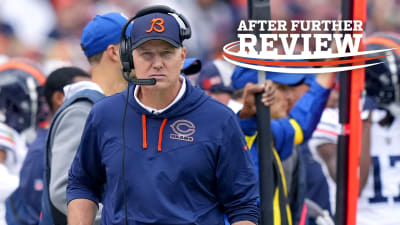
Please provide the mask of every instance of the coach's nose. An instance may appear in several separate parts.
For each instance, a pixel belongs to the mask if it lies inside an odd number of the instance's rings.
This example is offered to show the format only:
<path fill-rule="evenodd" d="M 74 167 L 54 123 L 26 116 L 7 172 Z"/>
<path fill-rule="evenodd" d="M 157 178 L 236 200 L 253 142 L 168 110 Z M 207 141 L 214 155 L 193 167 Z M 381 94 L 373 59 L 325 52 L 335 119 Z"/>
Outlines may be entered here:
<path fill-rule="evenodd" d="M 157 70 L 161 70 L 163 67 L 163 62 L 161 57 L 157 55 L 157 56 L 154 57 L 153 62 L 153 68 Z"/>

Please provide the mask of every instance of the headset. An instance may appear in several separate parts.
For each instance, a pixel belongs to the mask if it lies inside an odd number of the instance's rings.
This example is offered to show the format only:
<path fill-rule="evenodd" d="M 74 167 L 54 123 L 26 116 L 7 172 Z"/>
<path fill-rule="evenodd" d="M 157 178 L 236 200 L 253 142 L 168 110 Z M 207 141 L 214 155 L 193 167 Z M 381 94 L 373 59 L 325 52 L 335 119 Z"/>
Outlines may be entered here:
<path fill-rule="evenodd" d="M 186 28 L 180 28 L 179 36 L 181 41 L 191 38 L 191 27 L 189 23 L 183 15 L 178 13 L 173 9 L 169 7 L 161 5 L 154 6 L 148 7 L 137 12 L 137 14 L 128 20 L 125 24 L 123 28 L 121 33 L 120 44 L 120 57 L 122 65 L 122 74 L 125 80 L 136 85 L 155 85 L 156 81 L 154 78 L 149 79 L 145 79 L 129 78 L 130 71 L 134 69 L 134 66 L 132 54 L 132 47 L 131 39 L 126 36 L 126 31 L 131 22 L 136 19 L 143 16 L 153 13 L 158 13 L 173 14 L 177 15 L 184 24 Z"/>

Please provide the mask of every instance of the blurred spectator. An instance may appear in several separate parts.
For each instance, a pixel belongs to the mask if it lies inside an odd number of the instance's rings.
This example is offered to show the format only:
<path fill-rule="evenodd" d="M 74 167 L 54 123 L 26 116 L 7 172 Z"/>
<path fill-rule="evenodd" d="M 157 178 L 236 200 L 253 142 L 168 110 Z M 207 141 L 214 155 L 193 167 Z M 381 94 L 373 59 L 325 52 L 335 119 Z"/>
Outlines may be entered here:
<path fill-rule="evenodd" d="M 275 1 L 277 2 L 281 2 L 285 8 L 284 10 L 286 11 L 284 15 L 280 15 L 285 18 L 290 19 L 318 20 L 335 19 L 337 18 L 341 11 L 341 1 L 339 0 L 286 0 L 284 1 Z M 275 19 L 281 19 L 279 16 Z M 274 5 L 270 6 L 274 8 Z"/>
<path fill-rule="evenodd" d="M 184 62 L 184 64 L 182 68 L 181 73 L 182 73 L 186 75 L 192 75 L 190 76 L 196 75 L 201 71 L 202 65 L 201 61 L 199 59 L 195 58 L 186 58 Z"/>
<path fill-rule="evenodd" d="M 12 26 L 15 32 L 16 37 L 23 43 L 29 47 L 29 48 L 38 49 L 46 42 L 48 33 L 54 25 L 55 21 L 54 12 L 49 3 L 49 1 L 41 0 L 2 0 L 0 6 L 0 20 Z"/>
<path fill-rule="evenodd" d="M 44 166 L 43 162 L 48 127 L 39 127 L 37 130 L 37 135 L 35 141 L 28 146 L 28 152 L 22 167 L 19 177 L 20 180 L 18 188 L 7 198 L 6 205 L 6 220 L 8 225 L 35 225 L 39 223 L 41 208 L 41 200 L 43 188 L 43 182 Z M 65 67 L 56 70 L 51 73 L 47 79 L 45 84 L 43 93 L 46 99 L 47 104 L 49 104 L 51 109 L 52 116 L 62 104 L 64 96 L 63 87 L 71 83 L 82 80 L 87 80 L 90 78 L 89 74 L 78 68 L 70 67 Z"/>
<path fill-rule="evenodd" d="M 121 0 L 2 0 L 0 7 L 0 23 L 7 24 L 11 27 L 15 35 L 7 36 L 4 30 L 0 29 L 0 55 L 26 57 L 36 60 L 43 64 L 47 72 L 62 65 L 73 65 L 86 69 L 90 67 L 85 61 L 79 47 L 79 39 L 81 31 L 84 25 L 97 14 L 102 14 L 113 11 L 119 11 L 130 17 L 134 15 L 138 8 L 151 4 L 165 4 L 181 12 L 187 17 L 193 28 L 193 38 L 185 44 L 188 50 L 188 57 L 197 57 L 204 61 L 213 59 L 221 52 L 223 45 L 236 38 L 236 31 L 237 25 L 240 19 L 247 19 L 247 0 L 152 0 L 146 3 L 142 2 Z M 281 1 L 271 1 L 271 7 L 272 19 L 337 19 L 341 10 L 341 2 L 337 0 L 332 1 L 326 0 L 285 0 Z M 367 34 L 377 31 L 398 31 L 400 26 L 400 20 L 397 12 L 400 6 L 400 2 L 396 0 L 368 0 Z M 66 55 L 67 60 L 54 57 L 54 48 Z M 53 38 L 61 40 L 62 44 L 52 41 Z M 67 41 L 67 47 L 63 47 Z"/>
<path fill-rule="evenodd" d="M 53 29 L 49 34 L 50 38 L 56 38 L 54 39 L 65 38 L 79 38 L 83 28 L 90 20 L 95 14 L 93 0 L 52 0 L 51 2 L 54 9 L 57 22 Z"/>
<path fill-rule="evenodd" d="M 14 38 L 14 33 L 13 28 L 9 25 L 0 21 L 0 55 L 9 55 L 11 54 L 10 49 L 11 51 L 11 45 Z"/>
<path fill-rule="evenodd" d="M 66 66 L 70 66 L 74 65 L 75 66 L 83 69 L 87 71 L 89 69 L 89 65 L 84 55 L 81 50 L 81 48 L 79 44 L 79 40 L 75 39 L 70 39 L 62 38 L 60 39 L 53 39 L 47 43 L 42 53 L 42 65 L 43 71 L 47 74 L 61 67 Z"/>
<path fill-rule="evenodd" d="M 35 67 L 26 63 L 10 61 L 0 66 L 0 225 L 5 224 L 4 217 L 5 210 L 4 205 L 5 200 L 13 190 L 17 187 L 19 182 L 18 175 L 27 152 L 26 141 L 36 128 L 37 124 L 37 116 L 39 105 L 39 87 L 44 84 L 45 78 L 43 74 Z"/>
<path fill-rule="evenodd" d="M 128 11 L 129 7 L 125 7 L 126 4 L 124 3 L 129 2 L 134 2 L 132 1 L 114 0 L 104 0 L 102 1 L 96 1 L 96 6 L 95 4 L 97 14 L 104 14 L 110 12 L 120 12 L 124 14 L 128 13 Z M 128 15 L 127 15 L 128 17 L 130 16 Z"/>
<path fill-rule="evenodd" d="M 76 83 L 69 85 L 64 88 L 64 103 L 55 115 L 52 121 L 48 137 L 48 143 L 46 146 L 45 161 L 46 159 L 45 187 L 42 200 L 42 216 L 40 224 L 67 224 L 67 220 L 66 216 L 67 212 L 66 191 L 68 171 L 74 158 L 80 142 L 85 122 L 94 103 L 102 99 L 105 95 L 109 96 L 123 91 L 128 85 L 121 74 L 121 63 L 119 55 L 119 47 L 120 35 L 124 26 L 128 19 L 119 13 L 109 13 L 104 15 L 98 15 L 90 22 L 85 27 L 82 32 L 81 41 L 82 50 L 86 56 L 91 66 L 92 81 L 85 81 Z M 96 224 L 100 221 L 101 210 L 99 210 L 98 216 Z M 68 136 L 68 143 L 63 139 Z"/>
<path fill-rule="evenodd" d="M 398 32 L 400 29 L 400 14 L 398 13 L 400 9 L 400 1 L 396 0 L 368 0 L 368 9 L 367 20 L 366 33 L 369 34 L 376 32 L 384 32 L 382 31 L 391 32 Z"/>
<path fill-rule="evenodd" d="M 236 113 L 241 109 L 242 105 L 238 102 L 232 99 L 232 96 L 235 90 L 232 86 L 231 81 L 231 76 L 234 70 L 234 65 L 227 62 L 223 60 L 216 60 L 208 62 L 204 65 L 201 71 L 197 81 L 197 85 L 201 87 L 205 92 L 220 102 L 226 105 L 232 109 Z"/>
<path fill-rule="evenodd" d="M 330 91 L 328 87 L 332 86 L 332 75 L 324 74 L 316 76 L 301 74 L 285 74 L 268 72 L 267 78 L 279 84 L 275 95 L 277 96 L 276 101 L 271 107 L 271 120 L 271 130 L 273 138 L 274 147 L 279 155 L 279 160 L 273 161 L 282 162 L 285 175 L 280 175 L 279 180 L 285 180 L 283 186 L 287 186 L 288 193 L 279 198 L 288 198 L 292 212 L 291 217 L 295 224 L 303 218 L 303 209 L 304 197 L 309 195 L 305 186 L 305 176 L 310 170 L 309 164 L 304 162 L 302 155 L 302 151 L 295 148 L 295 146 L 307 142 L 311 136 L 318 122 L 327 101 L 328 97 Z M 257 126 L 255 115 L 255 110 L 250 110 L 255 104 L 246 104 L 246 101 L 243 108 L 238 115 L 241 119 L 241 124 L 243 131 L 248 138 L 253 143 L 257 136 L 256 130 Z M 243 87 L 246 83 L 251 82 L 255 83 L 258 79 L 256 71 L 244 68 L 237 67 L 232 78 L 234 87 L 238 88 Z M 258 165 L 258 157 L 256 145 L 249 144 L 255 165 Z M 322 214 L 316 216 L 320 216 L 329 218 L 329 215 Z M 311 178 L 315 178 L 316 172 L 312 173 Z M 307 172 L 303 169 L 305 165 Z M 278 110 L 274 109 L 279 106 Z"/>

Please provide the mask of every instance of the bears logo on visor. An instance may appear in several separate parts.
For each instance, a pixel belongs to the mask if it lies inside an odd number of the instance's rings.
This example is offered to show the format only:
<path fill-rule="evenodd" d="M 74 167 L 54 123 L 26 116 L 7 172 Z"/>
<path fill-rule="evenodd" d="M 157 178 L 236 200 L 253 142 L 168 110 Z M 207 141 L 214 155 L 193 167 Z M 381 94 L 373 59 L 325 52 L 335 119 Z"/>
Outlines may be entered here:
<path fill-rule="evenodd" d="M 194 138 L 190 136 L 195 133 L 195 126 L 191 121 L 185 120 L 178 120 L 169 126 L 173 129 L 174 134 L 170 134 L 170 138 L 173 139 L 191 142 L 193 142 Z"/>
<path fill-rule="evenodd" d="M 152 22 L 150 29 L 146 30 L 146 33 L 151 33 L 153 30 L 159 33 L 160 33 L 164 32 L 165 28 L 163 24 L 164 24 L 164 20 L 161 18 L 154 18 L 153 17 Z"/>

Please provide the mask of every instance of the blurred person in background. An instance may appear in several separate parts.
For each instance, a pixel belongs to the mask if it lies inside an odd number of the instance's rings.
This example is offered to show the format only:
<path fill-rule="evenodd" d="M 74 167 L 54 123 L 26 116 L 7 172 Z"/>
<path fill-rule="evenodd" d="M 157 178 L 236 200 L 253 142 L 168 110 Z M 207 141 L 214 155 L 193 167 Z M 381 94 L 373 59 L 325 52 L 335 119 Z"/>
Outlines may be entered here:
<path fill-rule="evenodd" d="M 339 83 L 337 79 L 335 82 L 335 86 L 332 90 L 325 108 L 315 131 L 314 132 L 312 137 L 307 144 L 302 146 L 302 150 L 306 151 L 303 157 L 306 159 L 311 169 L 307 174 L 312 174 L 312 171 L 322 171 L 322 176 L 318 176 L 310 177 L 308 187 L 309 197 L 319 205 L 322 209 L 330 211 L 332 215 L 335 215 L 336 205 L 336 164 L 336 151 L 337 138 L 340 132 L 341 127 L 339 123 L 338 113 L 339 111 L 338 107 L 339 103 Z M 328 199 L 326 195 L 327 191 L 330 194 Z M 331 145 L 335 145 L 333 150 Z M 315 222 L 310 222 L 311 224 L 315 224 Z M 327 181 L 326 182 L 322 180 L 323 178 Z"/>
<path fill-rule="evenodd" d="M 117 0 L 97 0 L 96 2 L 95 0 L 95 5 L 97 14 L 105 14 L 111 12 L 120 12 L 127 15 L 131 15 L 136 13 L 139 9 L 143 7 L 146 3 L 137 1 Z"/>
<path fill-rule="evenodd" d="M 12 42 L 13 42 L 15 38 L 14 36 L 14 32 L 12 27 L 6 23 L 1 22 L 1 19 L 0 22 L 0 55 L 5 56 L 10 56 L 11 54 L 11 50 Z"/>
<path fill-rule="evenodd" d="M 95 14 L 94 1 L 92 0 L 50 0 L 51 4 L 55 13 L 56 23 L 52 30 L 49 34 L 49 37 L 53 39 L 68 38 L 74 38 L 78 40 L 84 26 L 89 22 L 91 17 Z"/>
<path fill-rule="evenodd" d="M 329 20 L 336 19 L 340 13 L 341 7 L 341 1 L 339 0 L 286 0 L 280 1 L 284 6 L 286 11 L 285 18 L 291 19 L 291 20 L 295 19 L 299 20 Z"/>
<path fill-rule="evenodd" d="M 53 118 L 49 131 L 46 147 L 45 159 L 46 163 L 46 177 L 42 201 L 42 206 L 43 216 L 39 224 L 67 224 L 67 220 L 66 216 L 67 212 L 66 191 L 68 176 L 68 171 L 74 158 L 80 142 L 86 119 L 93 105 L 105 96 L 109 96 L 122 91 L 126 88 L 127 84 L 121 74 L 121 63 L 119 53 L 119 43 L 122 29 L 127 21 L 126 17 L 119 13 L 110 13 L 102 15 L 97 15 L 92 21 L 87 24 L 83 30 L 81 38 L 81 47 L 91 66 L 91 73 L 92 81 L 83 81 L 68 85 L 64 89 L 65 96 L 63 105 L 59 109 Z M 100 209 L 96 222 L 100 221 Z"/>
<path fill-rule="evenodd" d="M 394 49 L 387 57 L 375 60 L 379 65 L 366 68 L 365 82 L 366 96 L 364 103 L 364 111 L 361 116 L 363 120 L 360 165 L 360 197 L 358 203 L 357 224 L 363 225 L 376 224 L 376 220 L 381 224 L 397 224 L 400 218 L 395 216 L 399 209 L 398 197 L 400 193 L 398 175 L 398 159 L 400 155 L 398 141 L 400 136 L 398 118 L 399 114 L 400 96 L 399 91 L 400 52 Z M 336 190 L 337 148 L 337 143 L 341 128 L 338 118 L 338 109 L 326 108 L 320 122 L 309 144 L 315 158 L 322 164 L 334 191 Z M 366 50 L 376 50 L 400 47 L 400 36 L 396 33 L 376 33 L 365 39 Z M 335 202 L 334 194 L 332 199 L 333 207 Z"/>
<path fill-rule="evenodd" d="M 39 105 L 40 89 L 45 81 L 45 77 L 36 67 L 24 62 L 8 61 L 0 66 L 0 224 L 6 224 L 5 219 L 5 200 L 17 187 L 19 183 L 19 178 L 18 176 L 27 152 L 26 144 L 31 142 L 35 136 L 35 131 L 38 125 Z"/>
<path fill-rule="evenodd" d="M 366 25 L 366 33 L 369 35 L 376 32 L 399 32 L 400 28 L 400 14 L 398 13 L 400 9 L 400 1 L 396 0 L 369 0 L 367 7 L 367 15 L 368 17 Z"/>
<path fill-rule="evenodd" d="M 375 107 L 368 107 L 369 113 L 363 115 L 364 120 L 362 142 L 364 145 L 360 160 L 360 197 L 358 202 L 357 221 L 357 225 L 368 225 L 375 224 L 377 220 L 381 225 L 392 225 L 397 224 L 400 220 L 400 181 L 399 177 L 400 167 L 400 33 L 373 33 L 365 39 L 366 50 L 392 49 L 392 51 L 386 53 L 386 57 L 374 60 L 373 61 L 381 64 L 366 68 L 365 85 L 366 95 L 371 98 L 376 105 Z"/>
<path fill-rule="evenodd" d="M 182 67 L 181 73 L 182 73 L 186 75 L 191 75 L 187 78 L 195 77 L 198 75 L 202 68 L 202 63 L 200 59 L 196 58 L 186 58 L 184 62 L 183 69 Z"/>
<path fill-rule="evenodd" d="M 208 94 L 220 102 L 226 105 L 234 111 L 235 113 L 239 111 L 242 107 L 241 103 L 233 99 L 232 96 L 235 90 L 232 86 L 231 76 L 232 76 L 234 69 L 234 65 L 223 60 L 214 60 L 205 64 L 199 74 L 196 84 Z"/>
<path fill-rule="evenodd" d="M 81 64 L 83 56 L 78 48 L 74 47 L 79 42 L 80 32 L 84 25 L 96 14 L 102 14 L 113 11 L 124 12 L 130 14 L 147 4 L 158 3 L 168 4 L 177 8 L 181 8 L 183 12 L 196 29 L 193 39 L 188 46 L 189 55 L 199 57 L 203 60 L 209 60 L 220 53 L 223 45 L 236 38 L 236 29 L 239 20 L 247 17 L 247 1 L 239 0 L 170 0 L 153 0 L 148 3 L 140 3 L 136 1 L 116 0 L 85 0 L 81 1 L 73 0 L 3 0 L 0 5 L 0 20 L 13 28 L 16 42 L 10 51 L 8 56 L 25 56 L 45 64 L 47 49 L 52 48 L 54 38 L 60 40 L 67 39 L 70 43 L 68 52 L 72 55 L 72 65 L 84 68 L 89 68 L 88 64 Z M 340 1 L 317 0 L 285 0 L 283 1 L 271 1 L 272 19 L 336 19 L 340 9 Z M 399 25 L 397 12 L 400 5 L 399 0 L 369 0 L 368 5 L 368 18 L 366 28 L 368 34 L 377 31 L 398 31 Z M 50 72 L 54 67 L 45 70 Z M 200 18 L 209 18 L 209 20 L 199 19 Z M 68 64 L 59 64 L 63 66 Z"/>
<path fill-rule="evenodd" d="M 270 106 L 271 114 L 271 129 L 275 151 L 274 164 L 274 168 L 278 170 L 277 184 L 279 189 L 283 189 L 280 198 L 280 204 L 281 218 L 285 220 L 292 221 L 296 224 L 304 218 L 303 210 L 306 194 L 306 175 L 305 166 L 302 160 L 300 151 L 294 147 L 305 142 L 309 139 L 317 124 L 327 101 L 332 81 L 332 75 L 318 75 L 316 79 L 314 75 L 296 74 L 284 74 L 268 72 L 267 78 L 273 81 L 276 89 L 275 94 L 275 102 Z M 246 138 L 255 163 L 258 167 L 258 154 L 255 142 L 257 137 L 257 123 L 255 117 L 255 93 L 248 93 L 245 87 L 244 94 L 244 101 L 242 110 L 238 113 L 243 131 L 247 137 Z M 234 87 L 241 88 L 248 82 L 257 83 L 257 71 L 254 70 L 237 67 L 232 78 Z M 286 204 L 290 205 L 291 212 L 286 212 Z M 279 172 L 279 166 L 283 167 L 284 175 Z"/>
<path fill-rule="evenodd" d="M 326 177 L 321 166 L 313 157 L 308 146 L 311 134 L 309 134 L 309 137 L 294 149 L 294 153 L 297 152 L 302 169 L 305 171 L 305 184 L 306 188 L 303 188 L 305 196 L 305 203 L 307 206 L 307 224 L 311 225 L 316 224 L 333 225 L 333 213 L 330 202 L 332 200 L 330 196 L 329 181 Z M 290 110 L 296 107 L 297 104 L 303 104 L 304 108 L 307 102 L 298 103 L 301 98 L 307 93 L 317 78 L 313 75 L 306 75 L 304 82 L 294 85 L 289 85 L 286 89 L 286 97 L 288 104 L 288 114 L 290 114 Z M 326 105 L 335 105 L 336 91 L 330 91 L 328 100 L 326 101 L 327 96 L 323 96 Z M 332 80 L 333 74 L 321 74 L 317 76 L 324 76 L 327 82 L 324 87 L 331 90 L 334 79 Z M 325 106 L 320 107 L 315 121 L 314 121 L 312 134 L 314 134 L 316 129 L 316 125 L 321 117 L 321 112 Z M 283 166 L 285 170 L 286 168 L 287 161 L 283 161 Z"/>
<path fill-rule="evenodd" d="M 398 178 L 400 153 L 399 149 L 400 131 L 399 119 L 400 113 L 400 78 L 400 52 L 396 49 L 387 53 L 388 57 L 372 60 L 381 64 L 366 68 L 365 81 L 365 88 L 367 96 L 364 103 L 364 111 L 361 116 L 363 120 L 360 163 L 360 188 L 357 215 L 357 225 L 367 225 L 379 223 L 385 225 L 398 224 L 399 218 L 397 213 L 400 209 L 399 198 L 400 191 Z M 341 126 L 338 122 L 338 110 L 326 109 L 318 128 L 310 142 L 311 148 L 315 150 L 320 158 L 324 163 L 332 180 L 336 182 L 337 152 L 337 138 L 340 133 Z M 376 50 L 400 47 L 400 36 L 396 33 L 376 33 L 366 38 L 366 50 Z"/>
<path fill-rule="evenodd" d="M 0 20 L 8 24 L 13 28 L 16 38 L 27 50 L 35 52 L 40 52 L 42 46 L 47 42 L 48 34 L 56 22 L 53 9 L 51 6 L 50 1 L 36 0 L 2 0 L 0 6 Z"/>
<path fill-rule="evenodd" d="M 95 0 L 51 0 L 50 2 L 54 13 L 55 23 L 47 34 L 47 42 L 42 45 L 42 62 L 44 71 L 50 72 L 55 69 L 61 66 L 68 66 L 73 65 L 86 70 L 89 70 L 90 66 L 85 59 L 85 57 L 80 48 L 80 37 L 84 26 L 96 15 Z"/>
<path fill-rule="evenodd" d="M 35 225 L 39 223 L 41 208 L 41 200 L 43 188 L 43 182 L 44 166 L 43 162 L 45 149 L 45 143 L 48 130 L 48 127 L 38 127 L 35 141 L 28 145 L 28 152 L 24 161 L 19 177 L 20 182 L 18 188 L 6 199 L 6 220 L 8 225 Z M 71 83 L 83 80 L 87 80 L 91 78 L 86 72 L 78 68 L 72 67 L 64 67 L 54 71 L 48 76 L 43 89 L 43 94 L 47 103 L 50 107 L 51 114 L 50 117 L 55 114 L 56 110 L 61 106 L 64 98 L 64 94 L 63 87 Z"/>
<path fill-rule="evenodd" d="M 46 47 L 43 52 L 42 65 L 43 70 L 46 74 L 50 74 L 53 71 L 59 68 L 64 67 L 71 66 L 72 64 L 80 66 L 85 69 L 88 68 L 88 63 L 84 60 L 80 59 L 85 57 L 81 53 L 78 57 L 75 53 L 75 49 L 80 47 L 74 45 L 71 41 L 64 39 L 60 39 L 58 40 L 51 40 L 47 43 Z M 77 60 L 80 60 L 81 63 L 76 63 Z M 81 50 L 78 51 L 81 52 Z"/>

